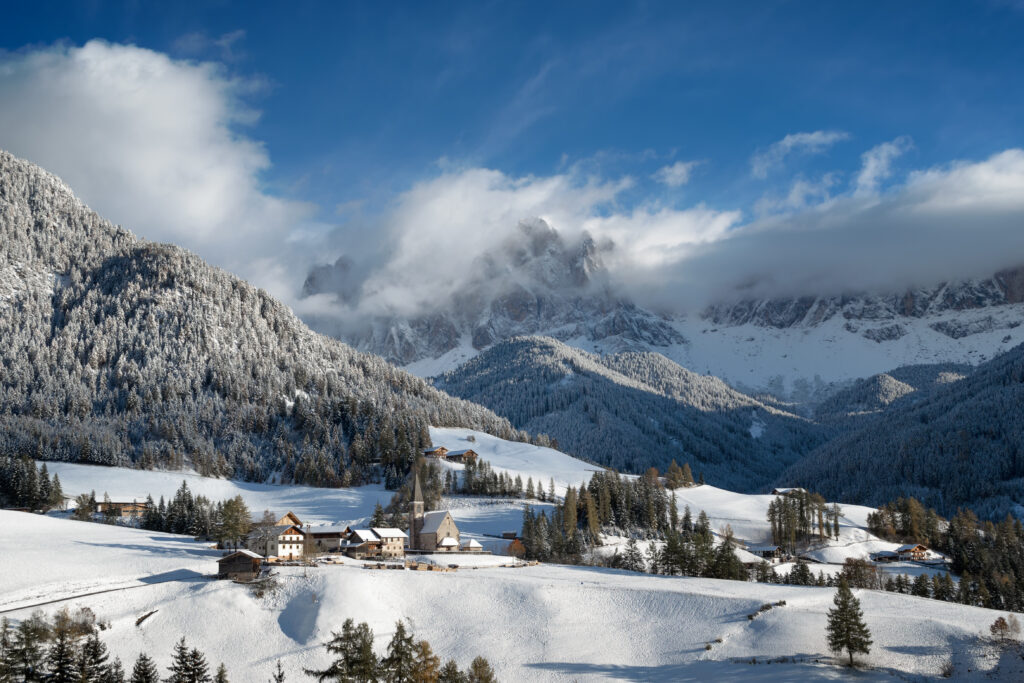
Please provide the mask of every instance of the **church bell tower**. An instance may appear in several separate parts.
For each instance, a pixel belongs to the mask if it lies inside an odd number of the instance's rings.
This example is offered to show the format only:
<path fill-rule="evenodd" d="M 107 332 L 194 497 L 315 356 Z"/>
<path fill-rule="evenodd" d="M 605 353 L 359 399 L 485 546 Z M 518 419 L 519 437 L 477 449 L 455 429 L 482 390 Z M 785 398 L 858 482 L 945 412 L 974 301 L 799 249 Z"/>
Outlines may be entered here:
<path fill-rule="evenodd" d="M 414 480 L 414 486 L 413 495 L 409 510 L 409 545 L 410 549 L 420 549 L 420 540 L 419 536 L 423 523 L 424 509 L 425 505 L 418 475 L 417 473 Z"/>

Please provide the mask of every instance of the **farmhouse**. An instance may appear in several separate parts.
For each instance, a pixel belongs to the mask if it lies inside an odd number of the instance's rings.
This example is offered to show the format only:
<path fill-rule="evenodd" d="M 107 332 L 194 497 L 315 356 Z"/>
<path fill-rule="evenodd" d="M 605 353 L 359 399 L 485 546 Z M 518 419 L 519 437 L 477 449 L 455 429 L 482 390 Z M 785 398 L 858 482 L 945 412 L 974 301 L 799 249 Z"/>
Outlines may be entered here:
<path fill-rule="evenodd" d="M 307 527 L 305 530 L 307 538 L 311 541 L 311 550 L 318 553 L 327 553 L 340 552 L 343 541 L 349 529 L 348 527 L 334 526 L 320 526 L 318 527 Z"/>
<path fill-rule="evenodd" d="M 899 560 L 900 558 L 897 552 L 888 550 L 885 550 L 876 552 L 872 555 L 872 559 L 876 562 L 884 563 L 895 562 Z"/>
<path fill-rule="evenodd" d="M 280 559 L 294 560 L 303 557 L 306 534 L 299 526 L 292 524 L 284 524 L 270 527 L 258 528 L 250 534 L 247 540 L 247 548 L 266 557 L 276 557 Z"/>
<path fill-rule="evenodd" d="M 289 511 L 276 522 L 276 526 L 291 525 L 301 527 L 302 523 L 300 519 L 293 512 Z"/>
<path fill-rule="evenodd" d="M 340 548 L 349 556 L 358 559 L 362 559 L 370 557 L 378 557 L 381 553 L 381 538 L 370 529 L 348 529 L 344 537 Z"/>
<path fill-rule="evenodd" d="M 463 463 L 470 462 L 475 462 L 478 457 L 477 453 L 471 449 L 466 449 L 462 450 L 447 451 L 446 459 L 453 462 Z"/>
<path fill-rule="evenodd" d="M 445 459 L 448 453 L 448 449 L 442 446 L 426 448 L 423 451 L 423 455 L 426 457 L 432 457 L 440 459 Z"/>
<path fill-rule="evenodd" d="M 921 561 L 927 558 L 928 549 L 924 545 L 918 544 L 904 544 L 895 550 L 900 560 L 905 561 Z"/>
<path fill-rule="evenodd" d="M 459 532 L 449 512 L 441 511 L 424 512 L 425 504 L 419 479 L 417 474 L 414 483 L 413 499 L 410 506 L 409 530 L 410 528 L 409 543 L 410 549 L 425 552 L 457 552 L 459 548 Z"/>
<path fill-rule="evenodd" d="M 403 557 L 405 553 L 405 546 L 408 536 L 398 528 L 372 528 L 371 531 L 379 538 L 379 554 L 385 558 Z"/>
<path fill-rule="evenodd" d="M 218 560 L 218 572 L 217 577 L 221 579 L 244 580 L 250 580 L 259 576 L 261 569 L 262 559 L 260 555 L 248 550 L 239 550 L 223 557 Z"/>
<path fill-rule="evenodd" d="M 97 502 L 96 508 L 97 512 L 107 515 L 115 515 L 125 519 L 141 517 L 146 511 L 147 507 L 146 501 L 140 502 L 136 500 L 130 501 L 109 501 Z"/>

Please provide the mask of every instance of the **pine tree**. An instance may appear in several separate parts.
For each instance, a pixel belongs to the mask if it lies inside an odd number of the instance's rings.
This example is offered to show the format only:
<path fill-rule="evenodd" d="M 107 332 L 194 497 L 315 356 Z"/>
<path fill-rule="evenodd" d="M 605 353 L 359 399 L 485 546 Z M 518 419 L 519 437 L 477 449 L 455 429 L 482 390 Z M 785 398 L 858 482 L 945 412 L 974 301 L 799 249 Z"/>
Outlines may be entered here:
<path fill-rule="evenodd" d="M 102 677 L 102 683 L 125 683 L 125 674 L 120 659 L 116 658 L 107 668 Z"/>
<path fill-rule="evenodd" d="M 185 683 L 212 683 L 207 663 L 204 655 L 197 649 L 193 648 L 189 653 L 188 657 L 189 661 L 189 671 L 190 677 Z"/>
<path fill-rule="evenodd" d="M 440 669 L 438 677 L 438 683 L 466 683 L 466 677 L 460 670 L 454 660 L 448 660 Z"/>
<path fill-rule="evenodd" d="M 391 683 L 407 683 L 412 680 L 415 664 L 414 640 L 412 634 L 407 632 L 403 621 L 399 620 L 396 624 L 396 630 L 388 646 L 388 652 L 382 663 L 382 668 L 385 674 L 385 680 Z"/>
<path fill-rule="evenodd" d="M 227 672 L 225 665 L 222 662 L 218 667 L 214 679 L 214 683 L 229 683 Z M 278 668 L 280 668 L 280 662 L 278 659 Z"/>
<path fill-rule="evenodd" d="M 174 653 L 171 666 L 169 668 L 171 675 L 166 679 L 166 683 L 191 683 L 190 677 L 192 672 L 189 651 L 183 636 L 175 646 Z"/>
<path fill-rule="evenodd" d="M 379 500 L 376 504 L 370 523 L 370 528 L 380 528 L 386 526 L 386 519 L 384 510 Z"/>
<path fill-rule="evenodd" d="M 107 668 L 108 653 L 106 647 L 100 639 L 98 632 L 93 632 L 83 645 L 79 657 L 79 683 L 103 683 L 103 678 Z"/>
<path fill-rule="evenodd" d="M 439 683 L 441 669 L 440 660 L 433 652 L 428 642 L 424 640 L 418 642 L 415 648 L 415 665 L 412 680 L 416 683 Z"/>
<path fill-rule="evenodd" d="M 829 648 L 835 653 L 847 652 L 849 656 L 849 666 L 853 666 L 855 653 L 868 654 L 872 643 L 869 630 L 864 622 L 859 600 L 853 595 L 844 576 L 840 582 L 834 601 L 835 607 L 829 610 L 827 630 Z"/>
<path fill-rule="evenodd" d="M 270 683 L 284 683 L 286 679 L 284 670 L 283 669 L 280 660 L 277 660 L 275 670 Z"/>
<path fill-rule="evenodd" d="M 480 655 L 472 661 L 466 677 L 467 683 L 497 683 L 496 677 L 488 661 Z"/>
<path fill-rule="evenodd" d="M 55 683 L 75 683 L 78 679 L 78 667 L 76 647 L 69 629 L 65 628 L 55 629 L 53 642 L 47 655 L 47 681 Z M 1 675 L 0 680 L 4 680 Z"/>
<path fill-rule="evenodd" d="M 138 657 L 133 668 L 129 683 L 159 683 L 159 674 L 157 668 L 152 659 L 148 657 L 145 653 L 141 653 Z"/>

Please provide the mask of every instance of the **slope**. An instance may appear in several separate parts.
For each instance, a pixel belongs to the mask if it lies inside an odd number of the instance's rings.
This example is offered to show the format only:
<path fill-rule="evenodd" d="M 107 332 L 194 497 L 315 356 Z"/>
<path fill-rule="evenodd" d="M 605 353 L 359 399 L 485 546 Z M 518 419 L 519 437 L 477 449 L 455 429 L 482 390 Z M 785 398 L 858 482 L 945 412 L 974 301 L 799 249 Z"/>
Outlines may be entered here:
<path fill-rule="evenodd" d="M 664 470 L 673 458 L 726 487 L 748 490 L 764 485 L 790 463 L 822 441 L 824 436 L 816 426 L 733 390 L 719 380 L 687 371 L 654 353 L 626 353 L 602 359 L 547 337 L 519 337 L 497 344 L 459 369 L 435 379 L 437 387 L 488 407 L 507 418 L 518 428 L 552 436 L 563 450 L 602 465 L 637 473 L 652 465 Z"/>
<path fill-rule="evenodd" d="M 302 667 L 323 668 L 328 661 L 322 645 L 347 617 L 368 622 L 377 634 L 377 650 L 382 653 L 398 619 L 407 620 L 418 638 L 425 638 L 442 659 L 454 658 L 464 668 L 477 653 L 489 657 L 500 680 L 574 681 L 839 680 L 849 675 L 828 662 L 824 631 L 826 610 L 831 606 L 833 589 L 638 575 L 620 571 L 545 565 L 521 569 L 483 569 L 455 572 L 369 571 L 353 565 L 277 569 L 280 589 L 260 599 L 234 582 L 207 580 L 195 574 L 214 572 L 214 556 L 179 537 L 0 511 L 0 542 L 25 548 L 25 552 L 0 556 L 0 572 L 13 583 L 0 602 L 0 610 L 31 603 L 32 595 L 46 593 L 51 599 L 68 598 L 109 586 L 112 571 L 130 589 L 75 598 L 63 604 L 89 607 L 111 626 L 102 635 L 114 655 L 129 663 L 143 650 L 153 656 L 162 671 L 169 663 L 172 643 L 183 635 L 215 664 L 223 660 L 233 680 L 267 680 L 278 658 L 293 679 Z M 989 649 L 977 642 L 997 612 L 891 593 L 858 591 L 875 643 L 868 660 L 874 668 L 858 675 L 861 680 L 892 680 L 893 674 L 937 675 L 952 653 L 960 673 L 972 669 L 977 679 L 995 677 Z M 43 551 L 50 557 L 77 557 L 77 562 L 50 562 L 44 574 L 36 574 Z M 762 603 L 782 601 L 787 603 L 748 621 Z M 166 577 L 177 568 L 177 579 L 156 584 L 155 577 Z M 29 615 L 30 607 L 6 615 L 18 619 Z M 127 551 L 132 561 L 117 567 Z M 1011 681 L 1016 672 L 999 671 Z"/>
<path fill-rule="evenodd" d="M 979 367 L 968 377 L 938 386 L 923 401 L 887 411 L 861 428 L 828 442 L 796 463 L 778 479 L 781 484 L 810 486 L 830 497 L 877 505 L 901 496 L 911 495 L 948 516 L 959 506 L 969 506 L 981 516 L 1001 516 L 1009 512 L 1018 513 L 1024 497 L 1024 347 L 1019 347 Z"/>
<path fill-rule="evenodd" d="M 467 426 L 512 437 L 510 424 L 483 408 L 447 396 L 421 380 L 376 358 L 308 330 L 287 308 L 266 293 L 176 247 L 146 242 L 107 222 L 81 204 L 61 181 L 35 166 L 0 151 L 0 363 L 4 380 L 0 390 L 0 451 L 29 453 L 40 459 L 176 467 L 187 462 L 202 472 L 260 480 L 273 476 L 324 486 L 365 482 L 377 460 L 400 471 L 408 465 L 409 454 L 428 442 L 427 424 Z"/>

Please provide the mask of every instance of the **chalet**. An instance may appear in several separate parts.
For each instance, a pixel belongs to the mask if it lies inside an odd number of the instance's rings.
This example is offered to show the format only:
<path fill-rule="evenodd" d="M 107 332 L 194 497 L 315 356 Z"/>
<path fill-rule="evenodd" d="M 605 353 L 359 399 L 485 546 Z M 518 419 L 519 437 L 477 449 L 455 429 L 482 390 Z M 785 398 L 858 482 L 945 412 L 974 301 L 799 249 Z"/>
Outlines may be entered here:
<path fill-rule="evenodd" d="M 805 489 L 797 487 L 781 487 L 772 489 L 771 494 L 774 495 L 786 495 L 800 493 L 806 493 Z"/>
<path fill-rule="evenodd" d="M 888 550 L 883 550 L 872 554 L 872 560 L 878 563 L 889 563 L 898 561 L 900 558 L 897 552 Z"/>
<path fill-rule="evenodd" d="M 380 556 L 386 558 L 403 557 L 405 553 L 405 547 L 408 536 L 398 528 L 372 528 L 371 531 L 379 538 L 379 552 Z"/>
<path fill-rule="evenodd" d="M 124 519 L 131 519 L 140 517 L 147 511 L 147 505 L 145 501 L 131 500 L 133 501 L 109 501 L 97 502 L 96 508 L 97 512 L 107 515 L 112 515 L 120 517 Z"/>
<path fill-rule="evenodd" d="M 269 527 L 259 528 L 250 534 L 247 540 L 247 548 L 266 557 L 276 557 L 280 559 L 293 560 L 303 557 L 306 538 L 306 532 L 299 526 L 292 524 L 283 524 Z"/>
<path fill-rule="evenodd" d="M 340 552 L 342 544 L 349 528 L 340 526 L 320 526 L 316 527 L 307 527 L 305 530 L 307 538 L 311 541 L 310 550 L 319 553 L 333 553 Z"/>
<path fill-rule="evenodd" d="M 356 559 L 363 559 L 371 557 L 379 557 L 381 554 L 381 539 L 372 529 L 349 529 L 342 542 L 341 549 L 347 555 Z"/>
<path fill-rule="evenodd" d="M 771 559 L 778 558 L 781 553 L 780 547 L 775 545 L 748 545 L 746 551 L 763 559 Z"/>
<path fill-rule="evenodd" d="M 218 572 L 217 577 L 221 579 L 244 580 L 252 580 L 260 575 L 262 560 L 261 556 L 249 550 L 239 550 L 223 557 L 218 560 Z"/>
<path fill-rule="evenodd" d="M 918 544 L 905 544 L 896 549 L 896 553 L 901 561 L 922 561 L 926 559 L 928 550 L 924 545 Z"/>
<path fill-rule="evenodd" d="M 447 451 L 446 459 L 453 462 L 463 463 L 470 462 L 475 462 L 479 455 L 473 449 L 465 449 L 463 450 Z"/>
<path fill-rule="evenodd" d="M 424 500 L 418 476 L 414 479 L 413 499 L 410 506 L 409 533 L 409 546 L 411 550 L 426 552 L 457 552 L 459 548 L 459 532 L 449 512 L 445 511 L 424 512 Z"/>
<path fill-rule="evenodd" d="M 426 457 L 431 457 L 441 459 L 445 459 L 448 453 L 448 449 L 442 446 L 432 447 L 423 449 L 423 455 Z"/>
<path fill-rule="evenodd" d="M 276 522 L 276 526 L 293 525 L 299 527 L 303 526 L 301 520 L 293 512 L 289 511 Z"/>

